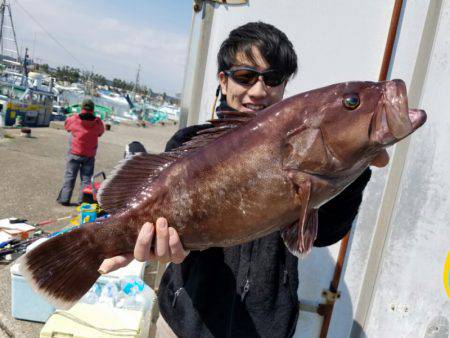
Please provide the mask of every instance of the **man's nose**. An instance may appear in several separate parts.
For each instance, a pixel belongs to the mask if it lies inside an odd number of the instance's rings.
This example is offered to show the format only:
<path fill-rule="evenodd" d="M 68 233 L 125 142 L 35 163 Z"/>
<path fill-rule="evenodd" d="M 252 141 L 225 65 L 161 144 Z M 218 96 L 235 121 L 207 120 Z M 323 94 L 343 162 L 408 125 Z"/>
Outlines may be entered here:
<path fill-rule="evenodd" d="M 258 80 L 254 85 L 249 88 L 248 93 L 250 96 L 254 97 L 258 97 L 258 98 L 267 96 L 267 88 L 265 84 L 262 76 L 260 76 L 259 75 Z"/>

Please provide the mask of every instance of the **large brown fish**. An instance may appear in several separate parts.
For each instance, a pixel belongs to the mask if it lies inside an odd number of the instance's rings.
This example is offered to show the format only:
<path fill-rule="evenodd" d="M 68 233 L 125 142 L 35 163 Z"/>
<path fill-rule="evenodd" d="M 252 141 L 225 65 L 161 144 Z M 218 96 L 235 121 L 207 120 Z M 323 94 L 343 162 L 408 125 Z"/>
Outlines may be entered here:
<path fill-rule="evenodd" d="M 288 248 L 294 253 L 308 253 L 317 234 L 317 208 L 340 192 L 363 172 L 382 149 L 406 137 L 425 122 L 426 114 L 421 110 L 408 110 L 405 84 L 400 80 L 384 82 L 350 82 L 337 84 L 293 96 L 256 114 L 231 112 L 225 114 L 223 119 L 211 121 L 216 127 L 202 131 L 191 141 L 173 151 L 155 155 L 139 155 L 123 162 L 101 188 L 99 195 L 100 205 L 112 215 L 109 219 L 85 225 L 69 233 L 53 238 L 29 252 L 22 260 L 23 272 L 39 292 L 44 294 L 60 306 L 67 306 L 78 300 L 86 292 L 99 276 L 97 269 L 105 258 L 132 252 L 140 229 L 146 221 L 154 221 L 159 217 L 166 217 L 169 225 L 177 229 L 184 247 L 192 250 L 230 246 L 249 241 L 281 229 L 283 238 Z"/>

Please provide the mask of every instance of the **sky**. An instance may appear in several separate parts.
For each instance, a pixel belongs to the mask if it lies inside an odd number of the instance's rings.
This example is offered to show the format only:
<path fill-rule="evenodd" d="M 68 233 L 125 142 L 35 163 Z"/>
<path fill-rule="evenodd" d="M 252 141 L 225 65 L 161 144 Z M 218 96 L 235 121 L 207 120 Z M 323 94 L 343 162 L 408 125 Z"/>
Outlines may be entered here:
<path fill-rule="evenodd" d="M 145 85 L 158 92 L 165 92 L 171 96 L 181 92 L 185 65 L 187 57 L 189 35 L 192 13 L 192 1 L 188 0 L 33 0 L 10 0 L 14 24 L 20 52 L 28 46 L 30 56 L 40 63 L 47 63 L 52 67 L 66 65 L 101 74 L 110 79 L 117 78 L 134 82 L 139 64 L 141 63 L 140 84 Z M 50 33 L 51 38 L 44 30 Z"/>

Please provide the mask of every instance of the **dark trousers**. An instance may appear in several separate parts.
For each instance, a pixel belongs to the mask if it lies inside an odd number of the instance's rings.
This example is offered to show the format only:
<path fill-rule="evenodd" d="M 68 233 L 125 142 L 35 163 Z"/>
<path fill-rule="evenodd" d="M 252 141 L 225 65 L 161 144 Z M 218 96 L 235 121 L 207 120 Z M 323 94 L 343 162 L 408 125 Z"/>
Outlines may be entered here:
<path fill-rule="evenodd" d="M 79 170 L 80 172 L 81 187 L 78 202 L 81 203 L 83 195 L 82 190 L 83 188 L 91 183 L 90 181 L 93 175 L 94 170 L 95 158 L 84 157 L 71 154 L 68 154 L 64 176 L 64 180 L 63 185 L 60 191 L 58 196 L 57 201 L 61 203 L 69 203 L 72 195 L 78 172 Z"/>

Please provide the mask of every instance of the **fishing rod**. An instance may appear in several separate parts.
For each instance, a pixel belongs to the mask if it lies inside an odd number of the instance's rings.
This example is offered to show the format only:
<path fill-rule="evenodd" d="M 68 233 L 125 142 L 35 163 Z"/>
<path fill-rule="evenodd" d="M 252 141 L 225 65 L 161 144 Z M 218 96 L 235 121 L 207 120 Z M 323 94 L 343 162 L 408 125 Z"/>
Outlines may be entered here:
<path fill-rule="evenodd" d="M 78 215 L 69 215 L 62 217 L 49 219 L 32 224 L 34 228 L 21 233 L 21 236 L 27 235 L 31 232 L 34 232 L 33 237 L 25 239 L 12 238 L 4 242 L 0 243 L 0 259 L 4 259 L 7 255 L 12 254 L 19 254 L 24 253 L 26 249 L 30 244 L 39 239 L 46 237 L 52 237 L 72 229 L 72 226 L 68 229 L 64 229 L 50 234 L 44 234 L 41 227 L 47 225 L 59 222 L 64 220 L 71 219 Z M 25 219 L 12 219 L 10 222 L 11 224 L 23 222 L 28 221 Z M 3 228 L 9 228 L 8 226 Z"/>
<path fill-rule="evenodd" d="M 58 222 L 64 220 L 70 219 L 78 216 L 77 215 L 76 213 L 75 215 L 71 215 L 63 217 L 51 219 L 46 220 L 33 224 L 34 226 L 39 227 L 50 224 Z"/>

